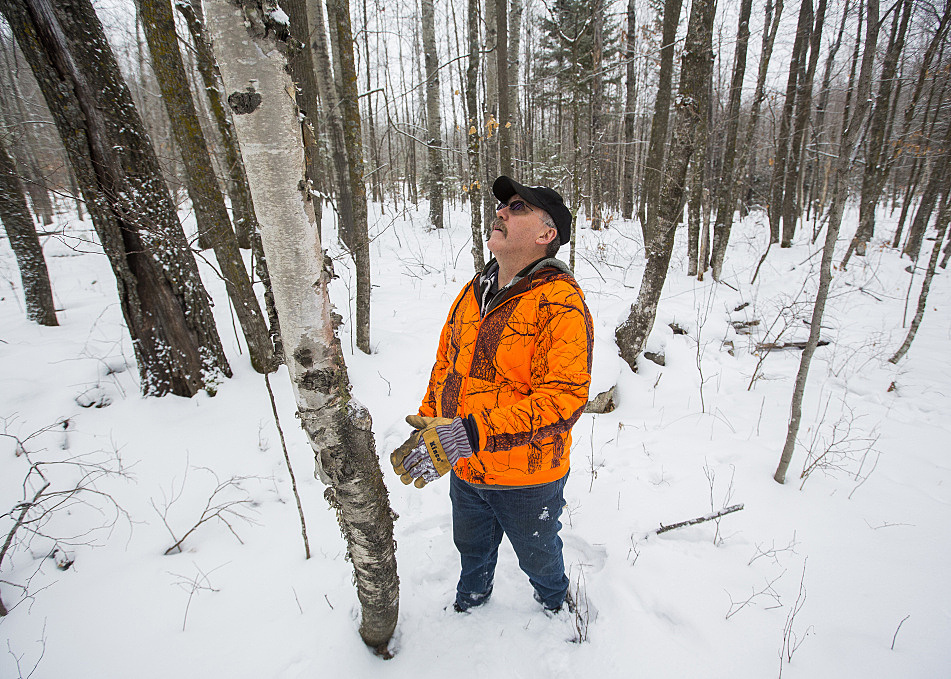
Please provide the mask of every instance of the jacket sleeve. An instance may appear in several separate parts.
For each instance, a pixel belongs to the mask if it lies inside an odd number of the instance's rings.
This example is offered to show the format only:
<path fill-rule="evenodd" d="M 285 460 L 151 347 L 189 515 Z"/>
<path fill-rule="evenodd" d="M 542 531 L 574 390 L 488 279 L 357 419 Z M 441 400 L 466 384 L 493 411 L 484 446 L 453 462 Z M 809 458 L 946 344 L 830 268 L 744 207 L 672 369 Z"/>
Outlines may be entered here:
<path fill-rule="evenodd" d="M 565 283 L 562 291 L 539 303 L 535 346 L 531 361 L 530 393 L 523 399 L 509 406 L 484 409 L 473 416 L 479 435 L 479 451 L 500 452 L 567 433 L 582 414 L 587 403 L 593 351 L 593 322 L 579 290 Z"/>
<path fill-rule="evenodd" d="M 466 293 L 470 289 L 470 285 L 466 285 L 455 299 L 441 333 L 435 361 L 425 395 L 420 406 L 418 414 L 425 417 L 434 417 L 439 416 L 438 409 L 439 396 L 438 389 L 444 384 L 451 366 L 452 360 L 449 355 L 449 349 L 452 329 L 451 325 L 454 314 L 460 303 L 464 301 Z"/>
<path fill-rule="evenodd" d="M 448 349 L 450 328 L 448 319 L 441 333 L 435 361 L 425 395 L 420 406 L 418 414 L 424 417 L 437 417 L 437 410 L 438 396 L 436 392 L 437 386 L 444 381 L 449 368 Z"/>

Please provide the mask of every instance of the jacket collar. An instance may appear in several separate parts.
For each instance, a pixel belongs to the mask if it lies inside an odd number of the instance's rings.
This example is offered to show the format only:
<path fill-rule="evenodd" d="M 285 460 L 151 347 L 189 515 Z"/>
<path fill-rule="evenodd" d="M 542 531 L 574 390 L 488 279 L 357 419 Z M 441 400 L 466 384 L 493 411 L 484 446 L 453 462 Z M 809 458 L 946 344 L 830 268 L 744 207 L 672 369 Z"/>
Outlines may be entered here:
<path fill-rule="evenodd" d="M 524 268 L 512 278 L 509 284 L 500 289 L 498 287 L 498 277 L 499 265 L 495 258 L 490 259 L 481 273 L 477 274 L 473 282 L 474 291 L 477 295 L 481 312 L 483 316 L 512 297 L 550 279 L 554 276 L 562 274 L 571 275 L 571 270 L 565 263 L 558 259 L 545 257 L 535 261 Z"/>

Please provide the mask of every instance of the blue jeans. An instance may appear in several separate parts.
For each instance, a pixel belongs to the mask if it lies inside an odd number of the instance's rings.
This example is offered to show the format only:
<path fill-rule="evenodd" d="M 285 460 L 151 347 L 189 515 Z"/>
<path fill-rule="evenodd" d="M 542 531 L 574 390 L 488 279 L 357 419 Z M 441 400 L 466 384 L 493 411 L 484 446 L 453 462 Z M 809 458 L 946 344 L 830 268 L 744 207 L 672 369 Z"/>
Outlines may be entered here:
<path fill-rule="evenodd" d="M 504 489 L 472 485 L 460 479 L 453 473 L 450 480 L 454 542 L 461 556 L 461 574 L 457 589 L 456 603 L 462 611 L 485 603 L 492 591 L 499 547 L 503 534 L 507 535 L 516 553 L 520 568 L 527 574 L 535 592 L 535 597 L 546 609 L 557 609 L 564 602 L 569 582 L 565 572 L 562 550 L 563 544 L 558 532 L 562 525 L 559 520 L 564 505 L 563 490 L 567 477 L 540 486 Z"/>

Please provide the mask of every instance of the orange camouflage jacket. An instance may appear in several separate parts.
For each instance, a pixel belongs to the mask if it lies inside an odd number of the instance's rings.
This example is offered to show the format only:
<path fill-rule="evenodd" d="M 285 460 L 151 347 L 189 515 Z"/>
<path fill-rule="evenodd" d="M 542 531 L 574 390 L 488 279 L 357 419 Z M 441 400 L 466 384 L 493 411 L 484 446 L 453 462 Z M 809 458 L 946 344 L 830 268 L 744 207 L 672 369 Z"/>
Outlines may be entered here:
<path fill-rule="evenodd" d="M 514 486 L 535 485 L 557 480 L 569 472 L 570 430 L 585 409 L 591 377 L 593 341 L 593 323 L 581 290 L 572 275 L 544 262 L 500 294 L 483 318 L 480 308 L 480 273 L 466 285 L 454 301 L 440 338 L 436 360 L 419 415 L 431 417 L 466 417 L 479 433 L 474 455 L 457 461 L 453 471 L 462 479 L 475 484 Z"/>

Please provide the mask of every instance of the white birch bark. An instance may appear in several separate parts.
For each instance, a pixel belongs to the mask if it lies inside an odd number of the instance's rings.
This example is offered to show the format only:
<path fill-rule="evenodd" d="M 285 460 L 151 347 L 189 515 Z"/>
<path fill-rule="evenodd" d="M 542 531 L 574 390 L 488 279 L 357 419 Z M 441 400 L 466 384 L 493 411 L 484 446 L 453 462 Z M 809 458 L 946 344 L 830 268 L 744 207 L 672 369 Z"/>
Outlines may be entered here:
<path fill-rule="evenodd" d="M 398 583 L 392 534 L 392 516 L 373 441 L 369 411 L 350 396 L 348 378 L 340 345 L 334 333 L 319 233 L 309 216 L 299 186 L 304 174 L 304 158 L 293 84 L 287 73 L 283 45 L 272 37 L 281 32 L 275 5 L 246 0 L 239 7 L 226 0 L 206 1 L 208 21 L 245 161 L 254 203 L 258 208 L 260 226 L 283 337 L 287 365 L 303 427 L 314 450 L 320 477 L 331 486 L 324 495 L 335 508 L 354 568 L 357 587 L 363 611 L 360 633 L 364 641 L 383 655 L 396 623 L 398 608 Z"/>

